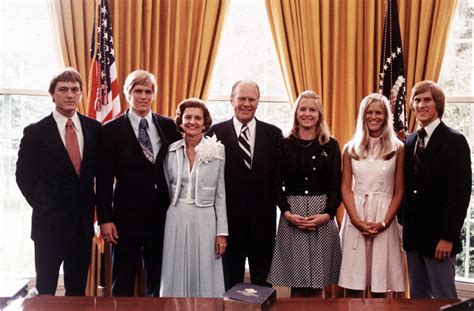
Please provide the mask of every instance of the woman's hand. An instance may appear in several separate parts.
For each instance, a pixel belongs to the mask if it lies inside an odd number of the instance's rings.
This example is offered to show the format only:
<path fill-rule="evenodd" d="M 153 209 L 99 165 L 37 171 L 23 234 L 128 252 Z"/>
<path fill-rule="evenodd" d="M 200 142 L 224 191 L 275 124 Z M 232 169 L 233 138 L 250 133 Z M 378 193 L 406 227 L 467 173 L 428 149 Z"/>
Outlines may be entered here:
<path fill-rule="evenodd" d="M 306 230 L 309 225 L 308 222 L 308 217 L 304 217 L 297 214 L 292 214 L 291 212 L 287 211 L 284 214 L 284 218 L 290 223 L 299 229 Z"/>
<path fill-rule="evenodd" d="M 215 243 L 215 251 L 216 253 L 219 257 L 223 255 L 225 251 L 227 244 L 227 237 L 225 236 L 216 236 Z"/>
<path fill-rule="evenodd" d="M 360 219 L 351 219 L 351 221 L 352 225 L 358 229 L 361 233 L 363 235 L 367 236 L 371 235 L 376 234 L 379 232 L 375 230 L 374 231 L 373 225 L 376 223 L 368 222 L 364 221 Z"/>
<path fill-rule="evenodd" d="M 304 217 L 297 214 L 293 214 L 287 210 L 284 215 L 285 219 L 292 224 L 298 228 L 298 229 L 311 231 L 316 230 L 316 226 L 317 227 L 328 222 L 331 217 L 327 214 L 320 214 L 312 215 L 308 217 Z"/>
<path fill-rule="evenodd" d="M 372 223 L 367 223 L 368 227 L 370 231 L 375 232 L 370 235 L 375 235 L 385 230 L 386 228 L 387 227 L 383 225 L 385 224 L 381 222 L 373 222 L 375 223 L 370 222 Z"/>
<path fill-rule="evenodd" d="M 330 220 L 330 218 L 329 214 L 325 213 L 324 214 L 320 214 L 312 215 L 308 217 L 308 222 L 309 226 L 307 230 L 316 230 L 317 227 L 322 225 L 326 223 Z"/>

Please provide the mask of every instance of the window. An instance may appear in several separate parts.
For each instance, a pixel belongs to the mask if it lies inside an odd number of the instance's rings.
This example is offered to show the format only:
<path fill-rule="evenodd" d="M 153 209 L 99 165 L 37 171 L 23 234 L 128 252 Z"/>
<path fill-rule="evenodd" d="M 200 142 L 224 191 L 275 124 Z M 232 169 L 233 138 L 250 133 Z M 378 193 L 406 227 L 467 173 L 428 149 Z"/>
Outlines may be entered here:
<path fill-rule="evenodd" d="M 474 39 L 473 35 L 474 25 L 474 0 L 459 0 L 447 46 L 439 81 L 447 95 L 445 111 L 443 121 L 450 126 L 460 131 L 466 136 L 471 148 L 471 158 L 474 162 L 474 115 L 474 68 L 473 64 L 474 56 L 474 51 L 473 47 Z M 461 235 L 463 240 L 463 251 L 457 256 L 456 263 L 456 276 L 458 281 L 465 282 L 474 283 L 474 190 L 471 195 L 471 200 Z"/>
<path fill-rule="evenodd" d="M 31 208 L 24 199 L 16 184 L 15 175 L 17 155 L 20 141 L 25 126 L 40 119 L 50 113 L 53 107 L 47 91 L 49 81 L 59 67 L 58 59 L 53 40 L 46 0 L 9 0 L 0 2 L 0 138 L 0 211 L 0 278 L 7 278 L 30 277 L 35 275 L 33 243 L 30 239 L 31 223 Z"/>
<path fill-rule="evenodd" d="M 284 131 L 288 129 L 291 118 L 289 117 L 291 108 L 279 64 L 271 33 L 264 0 L 253 1 L 237 0 L 232 0 L 229 9 L 222 34 L 214 70 L 208 103 L 209 108 L 215 123 L 228 119 L 234 114 L 229 99 L 232 86 L 237 80 L 252 80 L 258 83 L 261 91 L 261 97 L 256 114 L 257 118 L 280 127 Z"/>

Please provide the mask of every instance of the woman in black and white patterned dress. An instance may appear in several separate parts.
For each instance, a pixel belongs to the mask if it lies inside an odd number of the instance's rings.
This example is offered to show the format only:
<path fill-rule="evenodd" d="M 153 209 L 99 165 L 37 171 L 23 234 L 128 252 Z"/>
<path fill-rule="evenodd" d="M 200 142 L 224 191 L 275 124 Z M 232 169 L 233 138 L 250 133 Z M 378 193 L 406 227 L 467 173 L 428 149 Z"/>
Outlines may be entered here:
<path fill-rule="evenodd" d="M 272 263 L 267 282 L 276 285 L 291 287 L 291 297 L 321 297 L 322 289 L 329 284 L 337 284 L 339 276 L 341 260 L 341 248 L 338 228 L 334 218 L 337 209 L 341 201 L 341 156 L 338 142 L 330 136 L 329 128 L 324 119 L 320 97 L 314 91 L 304 91 L 298 98 L 295 104 L 293 127 L 289 136 L 283 140 L 279 153 L 278 204 L 281 210 L 281 214 Z"/>

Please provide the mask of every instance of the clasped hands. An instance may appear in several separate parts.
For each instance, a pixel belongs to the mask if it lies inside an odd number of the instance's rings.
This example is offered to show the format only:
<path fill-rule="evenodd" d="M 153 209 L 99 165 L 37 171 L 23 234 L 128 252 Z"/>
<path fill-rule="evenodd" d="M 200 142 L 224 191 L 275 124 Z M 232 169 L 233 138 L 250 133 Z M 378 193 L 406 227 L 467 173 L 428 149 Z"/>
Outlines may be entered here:
<path fill-rule="evenodd" d="M 382 222 L 372 222 L 366 221 L 359 219 L 355 220 L 351 220 L 352 225 L 358 229 L 361 233 L 362 235 L 367 236 L 372 236 L 376 235 L 384 230 L 385 228 Z"/>
<path fill-rule="evenodd" d="M 297 214 L 293 214 L 287 210 L 284 214 L 285 219 L 293 225 L 299 229 L 303 230 L 314 231 L 319 226 L 326 223 L 331 219 L 328 213 L 322 214 L 318 214 L 305 217 Z"/>

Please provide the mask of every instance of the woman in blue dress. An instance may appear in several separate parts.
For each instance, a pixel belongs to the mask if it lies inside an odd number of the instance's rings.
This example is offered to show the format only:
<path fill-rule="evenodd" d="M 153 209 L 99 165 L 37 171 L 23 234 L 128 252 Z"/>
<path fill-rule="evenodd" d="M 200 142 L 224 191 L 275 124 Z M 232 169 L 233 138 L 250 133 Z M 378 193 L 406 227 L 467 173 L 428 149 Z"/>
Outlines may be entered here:
<path fill-rule="evenodd" d="M 224 146 L 214 137 L 204 137 L 203 135 L 209 128 L 212 122 L 210 114 L 203 101 L 191 98 L 183 101 L 179 104 L 176 115 L 176 123 L 178 130 L 184 133 L 184 138 L 170 145 L 164 166 L 169 189 L 171 203 L 167 212 L 165 231 L 160 297 L 222 297 L 225 290 L 223 273 L 222 256 L 226 248 L 228 231 L 227 225 L 225 188 L 224 181 L 224 167 L 225 157 Z"/>

